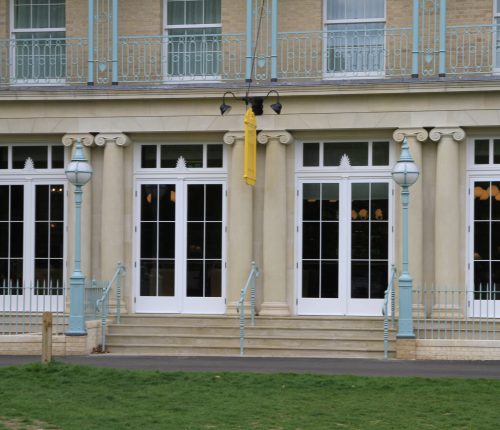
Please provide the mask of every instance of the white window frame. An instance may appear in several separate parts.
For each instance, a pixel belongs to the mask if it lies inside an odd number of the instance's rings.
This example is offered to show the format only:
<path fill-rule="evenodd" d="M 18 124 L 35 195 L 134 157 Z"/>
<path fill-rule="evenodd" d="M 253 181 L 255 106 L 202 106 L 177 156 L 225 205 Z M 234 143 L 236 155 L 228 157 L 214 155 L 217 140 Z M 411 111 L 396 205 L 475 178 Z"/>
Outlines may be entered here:
<path fill-rule="evenodd" d="M 45 185 L 64 184 L 64 196 L 63 221 L 64 242 L 63 245 L 63 283 L 60 287 L 65 289 L 67 277 L 68 207 L 68 182 L 63 168 L 57 169 L 12 169 L 12 146 L 55 146 L 58 144 L 26 142 L 24 143 L 4 144 L 0 143 L 2 147 L 8 146 L 9 162 L 9 169 L 0 169 L 0 185 L 24 185 L 24 195 L 23 242 L 23 281 L 26 286 L 34 285 L 35 270 L 34 266 L 35 262 L 35 196 L 36 185 Z M 64 294 L 57 296 L 52 296 L 51 309 L 60 310 L 64 309 Z M 36 297 L 32 297 L 32 302 L 28 296 L 23 305 L 31 306 L 31 310 L 43 310 L 42 308 L 38 309 L 37 306 L 48 306 L 48 303 L 38 301 Z M 49 155 L 49 162 L 50 164 L 51 151 L 48 151 Z"/>
<path fill-rule="evenodd" d="M 339 192 L 340 198 L 347 202 L 351 201 L 351 183 L 388 183 L 389 187 L 388 250 L 388 285 L 391 276 L 390 269 L 391 265 L 394 260 L 394 197 L 395 189 L 391 174 L 392 167 L 396 156 L 396 146 L 391 139 L 310 139 L 297 142 L 295 157 L 296 161 L 295 178 L 296 199 L 295 210 L 295 245 L 294 249 L 295 267 L 295 314 L 312 315 L 373 315 L 381 309 L 383 299 L 348 299 L 351 286 L 350 278 L 351 272 L 351 228 L 350 207 L 344 206 L 339 217 L 339 244 L 345 244 L 339 247 L 339 299 L 312 299 L 325 301 L 308 304 L 300 302 L 302 295 L 302 277 L 301 273 L 302 265 L 302 208 L 299 200 L 302 193 L 302 183 L 339 183 Z M 351 167 L 337 166 L 322 166 L 320 144 L 320 167 L 302 167 L 303 143 L 327 143 L 342 142 L 358 142 L 389 141 L 389 164 L 385 166 L 355 166 Z M 331 310 L 334 300 L 338 300 L 341 307 Z M 373 305 L 367 306 L 367 301 L 372 301 Z"/>
<path fill-rule="evenodd" d="M 222 23 L 214 24 L 192 24 L 172 25 L 168 25 L 168 0 L 163 0 L 163 27 L 164 41 L 162 51 L 162 55 L 164 59 L 162 62 L 162 72 L 165 82 L 180 81 L 184 83 L 198 83 L 206 81 L 220 81 L 222 78 L 220 74 L 207 76 L 200 75 L 188 76 L 169 75 L 168 70 L 169 65 L 168 63 L 169 53 L 168 49 L 169 45 L 168 39 L 170 30 L 189 30 L 198 29 L 202 30 L 210 28 L 217 28 L 222 29 Z M 184 0 L 185 2 L 191 0 Z"/>
<path fill-rule="evenodd" d="M 66 38 L 66 27 L 29 28 L 21 28 L 19 29 L 15 28 L 15 0 L 9 0 L 10 33 L 11 34 L 10 53 L 11 62 L 10 63 L 10 69 L 11 83 L 14 85 L 34 85 L 38 86 L 59 85 L 66 83 L 66 78 L 54 79 L 49 78 L 47 79 L 16 79 L 16 34 L 26 33 L 53 32 L 64 32 Z"/>
<path fill-rule="evenodd" d="M 349 19 L 327 19 L 328 15 L 328 0 L 323 0 L 323 12 L 324 20 L 323 24 L 324 28 L 323 47 L 323 69 L 324 71 L 323 76 L 327 79 L 343 79 L 347 78 L 352 79 L 360 79 L 369 77 L 372 78 L 381 78 L 385 77 L 385 55 L 382 66 L 382 70 L 378 71 L 354 72 L 328 72 L 328 32 L 327 27 L 330 25 L 354 24 L 377 23 L 384 23 L 384 51 L 387 44 L 385 33 L 385 26 L 387 14 L 387 1 L 384 0 L 384 18 L 371 18 Z"/>
<path fill-rule="evenodd" d="M 227 178 L 226 145 L 223 144 L 223 168 L 141 168 L 141 146 L 146 145 L 157 145 L 157 166 L 160 162 L 160 145 L 179 145 L 204 144 L 204 160 L 206 153 L 206 146 L 210 144 L 220 144 L 219 141 L 206 142 L 196 141 L 191 142 L 175 141 L 164 142 L 144 141 L 134 147 L 134 229 L 133 251 L 134 265 L 134 312 L 146 312 L 139 308 L 137 302 L 140 298 L 140 190 L 142 184 L 176 184 L 176 196 L 183 196 L 180 204 L 176 206 L 176 219 L 182 222 L 176 226 L 176 250 L 175 259 L 176 263 L 175 294 L 170 300 L 163 300 L 171 307 L 166 311 L 162 303 L 154 304 L 154 297 L 150 300 L 151 306 L 147 312 L 158 313 L 173 313 L 200 314 L 204 313 L 223 314 L 226 308 L 227 288 L 227 233 Z M 222 184 L 222 246 L 221 269 L 221 298 L 201 297 L 186 297 L 186 268 L 187 258 L 185 246 L 187 239 L 187 186 L 194 184 Z M 181 187 L 180 191 L 177 187 Z"/>

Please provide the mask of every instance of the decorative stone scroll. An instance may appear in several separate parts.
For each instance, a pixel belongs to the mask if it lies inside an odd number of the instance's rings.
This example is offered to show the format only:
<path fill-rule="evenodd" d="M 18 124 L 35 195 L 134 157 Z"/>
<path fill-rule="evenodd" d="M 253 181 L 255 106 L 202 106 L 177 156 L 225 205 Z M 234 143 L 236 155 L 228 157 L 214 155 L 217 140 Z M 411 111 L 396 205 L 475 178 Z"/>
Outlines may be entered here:
<path fill-rule="evenodd" d="M 131 139 L 125 134 L 121 133 L 99 133 L 95 138 L 95 142 L 97 146 L 102 146 L 106 145 L 106 143 L 110 142 L 114 142 L 118 146 L 123 147 L 127 146 L 131 143 Z"/>
<path fill-rule="evenodd" d="M 83 145 L 89 147 L 94 143 L 94 137 L 92 134 L 88 133 L 75 133 L 73 134 L 65 134 L 62 139 L 62 142 L 64 146 L 69 147 L 76 143 L 76 142 L 79 138 L 82 144 Z"/>

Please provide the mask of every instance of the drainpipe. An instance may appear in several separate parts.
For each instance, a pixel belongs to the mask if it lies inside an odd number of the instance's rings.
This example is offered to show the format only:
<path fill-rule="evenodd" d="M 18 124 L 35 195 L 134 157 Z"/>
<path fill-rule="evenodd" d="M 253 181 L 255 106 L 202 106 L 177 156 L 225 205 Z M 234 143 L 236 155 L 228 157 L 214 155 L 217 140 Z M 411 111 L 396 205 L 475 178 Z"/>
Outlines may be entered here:
<path fill-rule="evenodd" d="M 112 85 L 118 85 L 118 0 L 112 0 Z"/>
<path fill-rule="evenodd" d="M 272 0 L 272 23 L 271 56 L 271 81 L 276 83 L 277 79 L 277 44 L 278 22 L 278 0 Z"/>
<path fill-rule="evenodd" d="M 246 82 L 252 82 L 252 18 L 253 0 L 246 0 Z"/>
<path fill-rule="evenodd" d="M 440 0 L 440 20 L 439 43 L 439 77 L 446 77 L 446 27 L 447 23 L 446 16 L 446 0 Z"/>
<path fill-rule="evenodd" d="M 412 59 L 412 78 L 418 78 L 419 74 L 419 0 L 413 0 L 413 36 Z"/>
<path fill-rule="evenodd" d="M 88 0 L 88 39 L 87 43 L 88 55 L 88 77 L 87 82 L 88 86 L 94 86 L 94 25 L 94 0 Z"/>

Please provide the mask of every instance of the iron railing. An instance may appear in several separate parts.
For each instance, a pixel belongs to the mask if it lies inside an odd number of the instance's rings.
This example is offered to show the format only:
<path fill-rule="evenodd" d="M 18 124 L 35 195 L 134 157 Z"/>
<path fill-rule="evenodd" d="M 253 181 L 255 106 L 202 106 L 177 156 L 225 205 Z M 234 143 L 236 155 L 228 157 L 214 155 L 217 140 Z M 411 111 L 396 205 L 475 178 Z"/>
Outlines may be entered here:
<path fill-rule="evenodd" d="M 0 283 L 0 335 L 16 335 L 34 333 L 41 333 L 42 319 L 43 312 L 51 312 L 53 315 L 53 331 L 56 335 L 64 333 L 67 322 L 67 315 L 65 307 L 67 293 L 67 289 L 65 285 L 46 283 L 25 284 L 13 281 Z"/>
<path fill-rule="evenodd" d="M 394 284 L 397 272 L 395 265 L 392 265 L 391 270 L 391 274 L 390 281 L 388 287 L 384 293 L 384 300 L 383 304 L 382 313 L 384 317 L 384 358 L 387 359 L 389 358 L 388 350 L 389 340 L 389 311 L 390 309 L 391 327 L 394 328 L 395 326 L 395 299 Z"/>
<path fill-rule="evenodd" d="M 245 286 L 241 289 L 240 299 L 238 302 L 237 309 L 240 315 L 240 355 L 244 354 L 245 325 L 245 298 L 248 290 L 250 287 L 250 301 L 251 323 L 253 327 L 255 323 L 255 306 L 256 284 L 256 279 L 259 275 L 259 270 L 257 267 L 255 262 L 252 262 L 249 274 Z"/>
<path fill-rule="evenodd" d="M 432 287 L 414 290 L 413 307 L 414 329 L 417 338 L 422 339 L 492 340 L 500 340 L 500 290 L 497 290 L 496 286 L 480 285 L 473 291 L 458 291 L 450 289 L 436 289 Z"/>

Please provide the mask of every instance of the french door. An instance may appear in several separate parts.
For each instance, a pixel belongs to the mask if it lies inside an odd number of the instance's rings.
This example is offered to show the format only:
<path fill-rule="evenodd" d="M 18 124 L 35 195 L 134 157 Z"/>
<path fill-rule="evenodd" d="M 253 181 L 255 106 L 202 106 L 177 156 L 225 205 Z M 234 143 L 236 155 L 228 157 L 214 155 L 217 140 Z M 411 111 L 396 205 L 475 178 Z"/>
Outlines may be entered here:
<path fill-rule="evenodd" d="M 297 269 L 298 289 L 297 308 L 298 314 L 311 315 L 380 315 L 384 292 L 387 287 L 389 275 L 391 218 L 390 185 L 388 181 L 369 181 L 350 179 L 335 181 L 326 181 L 306 180 L 298 182 L 297 199 L 298 218 L 297 233 L 298 254 Z"/>
<path fill-rule="evenodd" d="M 490 179 L 472 180 L 470 184 L 472 202 L 471 207 L 470 246 L 470 259 L 473 263 L 469 265 L 469 270 L 472 269 L 467 297 L 469 315 L 473 317 L 500 317 L 500 181 L 500 180 Z"/>
<path fill-rule="evenodd" d="M 220 314 L 225 312 L 225 216 L 226 196 L 224 182 L 215 182 L 180 180 L 164 181 L 139 182 L 137 186 L 136 199 L 137 234 L 136 259 L 136 312 L 155 313 L 179 313 Z"/>
<path fill-rule="evenodd" d="M 65 186 L 64 182 L 56 179 L 49 182 L 42 180 L 23 180 L 16 182 L 0 183 L 0 305 L 4 310 L 30 310 L 34 311 L 46 309 L 58 310 L 64 307 L 63 287 L 65 276 Z"/>

